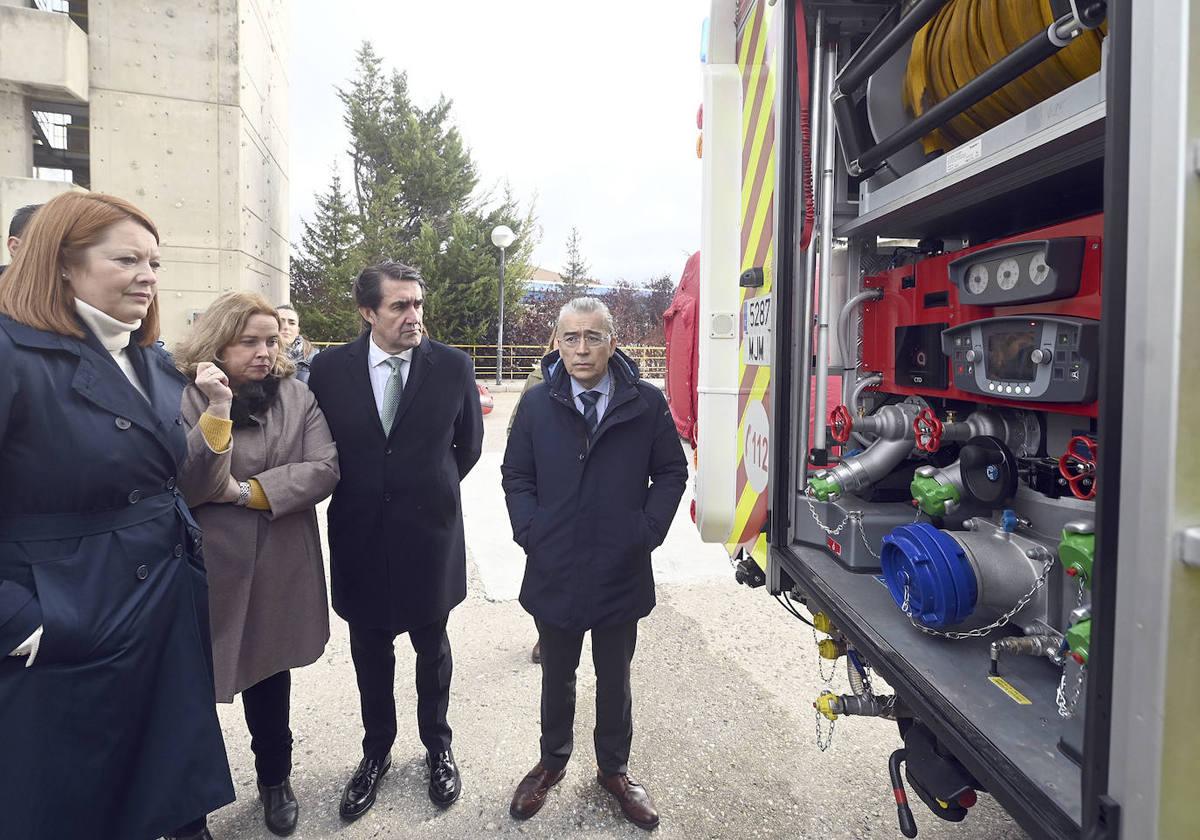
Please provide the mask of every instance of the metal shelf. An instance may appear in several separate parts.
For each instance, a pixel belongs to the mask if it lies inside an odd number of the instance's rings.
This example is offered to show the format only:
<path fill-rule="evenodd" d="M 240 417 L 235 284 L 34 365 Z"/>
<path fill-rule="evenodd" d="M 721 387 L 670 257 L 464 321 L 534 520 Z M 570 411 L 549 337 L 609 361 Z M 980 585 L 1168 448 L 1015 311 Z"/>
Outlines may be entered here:
<path fill-rule="evenodd" d="M 865 183 L 861 189 L 857 217 L 840 222 L 834 230 L 838 237 L 877 235 L 904 238 L 936 237 L 974 239 L 1032 227 L 1066 217 L 1092 211 L 1102 203 L 1102 179 L 1097 177 L 1103 162 L 1105 113 L 1103 70 L 900 178 L 871 190 Z"/>
<path fill-rule="evenodd" d="M 794 543 L 787 549 L 772 548 L 772 558 L 836 623 L 890 685 L 901 691 L 915 713 L 945 742 L 1024 828 L 1039 837 L 1078 837 L 1082 812 L 1080 769 L 1056 748 L 1066 724 L 1058 717 L 1055 697 L 1059 674 L 1048 661 L 1014 655 L 1003 659 L 1001 673 L 1010 683 L 1034 702 L 1029 706 L 1018 705 L 987 680 L 990 638 L 951 641 L 931 638 L 913 629 L 876 575 L 850 573 L 821 549 Z"/>

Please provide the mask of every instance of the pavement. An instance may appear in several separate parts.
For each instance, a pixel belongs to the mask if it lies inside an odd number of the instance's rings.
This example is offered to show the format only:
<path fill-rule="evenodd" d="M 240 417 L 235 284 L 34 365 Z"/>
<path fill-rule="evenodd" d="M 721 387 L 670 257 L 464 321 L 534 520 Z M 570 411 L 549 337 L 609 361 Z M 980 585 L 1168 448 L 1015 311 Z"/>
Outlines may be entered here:
<path fill-rule="evenodd" d="M 763 590 L 737 586 L 723 548 L 701 543 L 688 515 L 686 496 L 666 541 L 653 555 L 659 606 L 641 623 L 632 679 L 635 729 L 630 772 L 653 796 L 661 813 L 658 840 L 749 840 L 753 838 L 899 838 L 886 758 L 900 743 L 894 723 L 854 718 L 838 721 L 829 751 L 820 751 L 812 702 L 824 687 L 811 630 L 791 617 Z M 397 705 L 401 723 L 391 771 L 382 782 L 375 807 L 355 823 L 343 823 L 336 812 L 342 789 L 362 754 L 358 698 L 345 623 L 333 616 L 331 639 L 321 660 L 293 673 L 291 725 L 295 736 L 292 783 L 302 811 L 295 838 L 597 838 L 640 838 L 648 835 L 624 820 L 616 804 L 596 783 L 590 731 L 594 724 L 594 680 L 586 641 L 579 673 L 575 753 L 564 780 L 552 790 L 542 811 L 526 823 L 511 819 L 507 807 L 516 784 L 538 759 L 539 668 L 528 660 L 535 633 L 532 621 L 516 601 L 524 557 L 513 543 L 498 479 L 507 422 L 517 391 L 494 388 L 495 408 L 485 419 L 485 452 L 462 486 L 469 569 L 469 598 L 451 613 L 449 632 L 454 652 L 455 672 L 449 717 L 463 780 L 463 796 L 452 808 L 441 812 L 426 797 L 427 774 L 415 722 L 414 654 L 402 636 L 397 642 Z M 264 826 L 240 701 L 219 707 L 238 800 L 209 818 L 214 838 L 272 838 Z M 1028 836 L 985 794 L 963 824 L 943 823 L 910 794 L 922 838 L 1023 838 Z M 838 693 L 847 691 L 845 672 L 839 668 L 831 682 Z"/>

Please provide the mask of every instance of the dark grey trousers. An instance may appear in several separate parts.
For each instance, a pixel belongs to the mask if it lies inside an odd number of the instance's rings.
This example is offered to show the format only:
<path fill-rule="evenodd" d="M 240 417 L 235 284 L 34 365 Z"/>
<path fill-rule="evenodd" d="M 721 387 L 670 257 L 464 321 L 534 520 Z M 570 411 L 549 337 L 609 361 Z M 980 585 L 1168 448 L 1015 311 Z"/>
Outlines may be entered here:
<path fill-rule="evenodd" d="M 620 625 L 592 630 L 593 661 L 596 675 L 596 723 L 594 739 L 598 768 L 606 775 L 627 772 L 633 730 L 630 667 L 636 647 L 637 620 Z M 576 673 L 580 659 L 584 633 L 565 630 L 537 621 L 540 638 L 542 663 L 541 724 L 541 762 L 546 769 L 556 771 L 566 766 L 573 749 L 573 729 L 576 700 Z"/>

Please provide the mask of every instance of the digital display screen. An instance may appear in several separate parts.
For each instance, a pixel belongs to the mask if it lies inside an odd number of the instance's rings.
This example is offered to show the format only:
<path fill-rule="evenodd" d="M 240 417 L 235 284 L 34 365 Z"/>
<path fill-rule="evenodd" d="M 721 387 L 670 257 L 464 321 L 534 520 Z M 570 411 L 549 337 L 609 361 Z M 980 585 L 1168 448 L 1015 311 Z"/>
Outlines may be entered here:
<path fill-rule="evenodd" d="M 1031 358 L 1031 353 L 1037 346 L 1037 332 L 1033 330 L 994 332 L 987 337 L 987 374 L 990 379 L 1031 382 L 1035 379 L 1037 366 Z"/>

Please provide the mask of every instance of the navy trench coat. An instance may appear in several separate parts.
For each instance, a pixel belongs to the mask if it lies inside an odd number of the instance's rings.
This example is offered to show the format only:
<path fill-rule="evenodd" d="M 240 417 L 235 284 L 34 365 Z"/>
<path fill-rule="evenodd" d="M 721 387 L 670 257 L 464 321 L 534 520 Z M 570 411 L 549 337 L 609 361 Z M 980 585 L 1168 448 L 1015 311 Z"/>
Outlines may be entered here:
<path fill-rule="evenodd" d="M 650 552 L 664 540 L 686 485 L 688 464 L 662 391 L 639 379 L 636 364 L 618 350 L 608 364 L 614 388 L 600 426 L 591 438 L 572 395 L 570 380 L 556 351 L 543 359 L 544 383 L 531 388 L 522 399 L 504 456 L 502 480 L 515 541 L 527 552 L 527 563 L 520 596 L 521 605 L 538 620 L 566 630 L 577 631 L 620 624 L 647 616 L 656 604 Z"/>
<path fill-rule="evenodd" d="M 0 315 L 0 657 L 16 648 L 39 624 L 45 628 L 35 662 L 27 669 L 25 657 L 0 658 L 0 836 L 6 839 L 151 840 L 234 800 L 234 795 L 214 702 L 205 572 L 199 554 L 199 531 L 174 486 L 187 446 L 179 414 L 184 381 L 161 349 L 132 347 L 127 351 L 152 401 L 140 396 L 94 336 L 81 340 L 33 329 Z"/>

